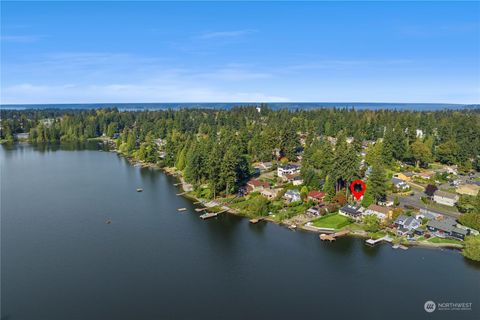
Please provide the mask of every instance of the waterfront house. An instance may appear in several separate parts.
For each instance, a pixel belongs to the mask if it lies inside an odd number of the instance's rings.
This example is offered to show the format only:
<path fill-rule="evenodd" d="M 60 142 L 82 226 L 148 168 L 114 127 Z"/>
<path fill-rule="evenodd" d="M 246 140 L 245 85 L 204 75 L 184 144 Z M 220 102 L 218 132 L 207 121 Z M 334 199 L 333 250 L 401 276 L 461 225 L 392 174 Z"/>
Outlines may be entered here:
<path fill-rule="evenodd" d="M 291 203 L 292 202 L 301 201 L 301 198 L 299 190 L 295 189 L 291 189 L 287 191 L 286 191 L 283 197 L 286 200 Z"/>
<path fill-rule="evenodd" d="M 444 238 L 453 238 L 459 240 L 464 240 L 465 236 L 469 234 L 468 230 L 456 227 L 456 221 L 450 218 L 442 220 L 432 220 L 428 221 L 427 225 L 427 229 L 435 234 L 436 236 Z"/>
<path fill-rule="evenodd" d="M 318 203 L 318 202 L 322 202 L 325 196 L 325 193 L 323 192 L 317 191 L 313 191 L 313 190 L 308 193 L 307 198 L 309 200 L 311 200 Z"/>
<path fill-rule="evenodd" d="M 294 164 L 287 164 L 283 165 L 280 165 L 277 169 L 277 176 L 280 177 L 285 177 L 288 175 L 292 175 L 299 174 L 300 172 L 300 165 Z"/>
<path fill-rule="evenodd" d="M 448 206 L 453 206 L 458 202 L 459 198 L 459 196 L 455 194 L 439 190 L 436 190 L 434 193 L 433 200 L 438 203 L 441 204 Z"/>
<path fill-rule="evenodd" d="M 460 194 L 466 195 L 475 196 L 479 193 L 480 190 L 480 186 L 473 184 L 465 184 L 458 187 L 457 186 L 456 192 Z"/>
<path fill-rule="evenodd" d="M 397 234 L 401 235 L 405 235 L 410 231 L 414 230 L 420 227 L 421 226 L 421 222 L 417 219 L 414 217 L 404 215 L 401 215 L 395 220 L 394 224 L 397 229 Z"/>
<path fill-rule="evenodd" d="M 276 188 L 278 189 L 265 189 L 261 190 L 261 195 L 265 197 L 270 200 L 272 200 L 276 198 L 281 190 L 282 189 Z"/>
<path fill-rule="evenodd" d="M 382 221 L 386 219 L 390 216 L 391 212 L 390 208 L 381 206 L 374 204 L 372 204 L 365 210 L 363 214 L 366 215 L 374 215 L 378 217 Z"/>
<path fill-rule="evenodd" d="M 410 186 L 403 180 L 399 178 L 392 178 L 391 181 L 395 190 L 402 191 L 406 191 L 410 189 Z"/>
<path fill-rule="evenodd" d="M 252 179 L 247 182 L 247 191 L 250 192 L 259 192 L 263 190 L 263 189 L 267 189 L 270 188 L 270 184 L 267 182 L 260 181 L 256 179 Z"/>
<path fill-rule="evenodd" d="M 363 209 L 361 206 L 357 205 L 358 206 L 348 204 L 339 209 L 339 214 L 344 216 L 352 218 L 356 220 L 358 220 L 362 217 Z"/>

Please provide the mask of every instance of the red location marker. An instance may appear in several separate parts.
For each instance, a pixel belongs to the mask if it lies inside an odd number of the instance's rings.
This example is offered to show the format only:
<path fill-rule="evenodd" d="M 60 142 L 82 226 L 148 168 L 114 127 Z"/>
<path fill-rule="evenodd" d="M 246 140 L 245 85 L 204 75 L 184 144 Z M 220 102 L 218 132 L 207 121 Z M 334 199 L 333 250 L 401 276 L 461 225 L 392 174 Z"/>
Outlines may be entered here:
<path fill-rule="evenodd" d="M 366 186 L 364 182 L 361 180 L 355 180 L 351 183 L 350 188 L 350 189 L 355 198 L 358 200 L 362 197 L 366 190 Z"/>

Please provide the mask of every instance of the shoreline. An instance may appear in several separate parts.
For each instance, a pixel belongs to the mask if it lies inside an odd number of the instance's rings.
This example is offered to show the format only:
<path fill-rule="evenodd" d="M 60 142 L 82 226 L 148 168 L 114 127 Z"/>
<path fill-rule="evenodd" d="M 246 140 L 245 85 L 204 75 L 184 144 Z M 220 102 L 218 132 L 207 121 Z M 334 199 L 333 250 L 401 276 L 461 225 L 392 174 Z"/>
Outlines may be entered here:
<path fill-rule="evenodd" d="M 189 191 L 184 188 L 185 182 L 180 172 L 178 172 L 176 168 L 170 167 L 161 167 L 156 164 L 140 161 L 126 156 L 115 148 L 112 152 L 114 152 L 128 160 L 132 166 L 139 166 L 143 168 L 149 168 L 163 171 L 164 174 L 175 177 L 178 181 L 182 191 L 181 196 L 191 201 L 194 205 L 199 203 L 204 204 L 207 199 L 198 198 L 193 195 Z M 461 251 L 464 245 L 449 243 L 433 243 L 425 241 L 423 242 L 414 242 L 408 241 L 399 243 L 401 245 L 407 247 L 416 247 L 428 249 L 438 249 L 442 250 L 445 249 Z M 267 223 L 271 223 L 294 230 L 298 230 L 306 232 L 314 233 L 319 235 L 323 233 L 321 228 L 311 227 L 313 226 L 300 225 L 293 228 L 287 223 L 277 221 L 268 216 L 265 216 L 258 222 L 263 221 Z M 366 239 L 372 238 L 366 233 L 364 234 L 356 232 L 351 232 L 343 237 L 347 237 Z M 226 213 L 241 217 L 241 218 L 250 219 L 249 217 L 229 207 Z M 204 210 L 207 212 L 213 212 L 209 206 Z M 334 230 L 337 232 L 344 229 Z M 380 245 L 385 243 L 381 242 Z M 390 242 L 389 244 L 393 246 Z"/>
<path fill-rule="evenodd" d="M 188 190 L 184 186 L 189 184 L 184 181 L 181 173 L 175 167 L 162 167 L 155 163 L 151 163 L 137 160 L 124 154 L 117 149 L 114 140 L 107 138 L 97 138 L 88 140 L 107 143 L 110 147 L 109 152 L 115 153 L 125 159 L 134 167 L 148 168 L 157 170 L 161 170 L 164 174 L 175 177 L 179 184 L 175 186 L 180 186 L 182 191 L 180 195 L 191 201 L 193 205 L 204 204 L 214 200 L 209 201 L 206 199 L 198 198 L 190 193 L 194 190 Z M 425 241 L 421 242 L 415 242 L 408 241 L 399 243 L 400 244 L 407 247 L 419 247 L 429 249 L 451 249 L 460 251 L 464 246 L 460 244 L 448 243 L 433 243 Z M 319 235 L 324 233 L 322 229 L 311 226 L 301 225 L 296 225 L 293 229 L 291 224 L 280 221 L 277 221 L 269 216 L 261 217 L 259 222 L 263 221 L 287 228 L 291 230 L 298 230 L 306 232 L 315 233 Z M 231 208 L 224 204 L 220 204 L 218 205 L 228 207 L 225 212 L 242 218 L 251 219 L 251 218 L 239 212 L 238 210 Z M 371 237 L 366 233 L 361 233 L 353 231 L 342 237 L 352 237 L 364 239 L 370 239 Z M 210 207 L 206 207 L 205 212 L 216 212 L 210 208 L 219 206 L 214 206 Z M 340 229 L 333 232 L 337 232 L 345 229 Z M 12 143 L 19 143 L 18 141 Z M 27 144 L 31 144 L 29 141 Z"/>

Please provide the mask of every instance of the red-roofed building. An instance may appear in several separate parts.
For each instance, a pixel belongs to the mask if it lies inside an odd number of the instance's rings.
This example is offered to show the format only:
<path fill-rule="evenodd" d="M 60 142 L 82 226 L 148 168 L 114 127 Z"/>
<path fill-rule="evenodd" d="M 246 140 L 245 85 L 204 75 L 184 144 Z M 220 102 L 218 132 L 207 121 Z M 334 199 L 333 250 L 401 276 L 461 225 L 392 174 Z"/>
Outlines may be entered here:
<path fill-rule="evenodd" d="M 247 188 L 248 192 L 252 192 L 263 191 L 261 190 L 266 189 L 270 188 L 270 184 L 267 182 L 263 182 L 256 179 L 251 179 L 251 180 L 247 182 Z"/>
<path fill-rule="evenodd" d="M 324 192 L 316 191 L 310 191 L 307 196 L 307 199 L 310 200 L 317 202 L 322 202 L 325 196 L 325 194 Z"/>

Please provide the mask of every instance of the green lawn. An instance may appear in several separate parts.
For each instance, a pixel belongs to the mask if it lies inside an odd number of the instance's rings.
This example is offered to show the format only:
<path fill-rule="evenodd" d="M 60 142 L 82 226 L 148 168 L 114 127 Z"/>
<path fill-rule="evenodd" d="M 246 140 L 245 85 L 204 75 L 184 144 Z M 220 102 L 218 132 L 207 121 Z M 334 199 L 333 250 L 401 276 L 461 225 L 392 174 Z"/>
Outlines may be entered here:
<path fill-rule="evenodd" d="M 463 242 L 459 240 L 451 239 L 447 239 L 436 237 L 428 239 L 428 242 L 435 243 L 444 243 L 459 244 L 463 244 Z"/>
<path fill-rule="evenodd" d="M 351 222 L 347 217 L 334 213 L 335 214 L 330 214 L 312 221 L 312 222 L 315 227 L 324 228 L 329 228 L 340 229 L 350 224 Z"/>

